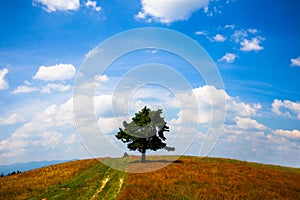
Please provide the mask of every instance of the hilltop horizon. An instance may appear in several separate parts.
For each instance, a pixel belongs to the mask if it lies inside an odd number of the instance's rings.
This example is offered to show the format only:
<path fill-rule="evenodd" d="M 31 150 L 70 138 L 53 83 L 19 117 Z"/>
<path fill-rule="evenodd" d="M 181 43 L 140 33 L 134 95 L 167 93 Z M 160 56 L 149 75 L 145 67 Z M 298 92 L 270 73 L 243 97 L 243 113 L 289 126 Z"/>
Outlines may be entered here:
<path fill-rule="evenodd" d="M 187 156 L 183 156 L 176 162 L 174 162 L 163 168 L 146 173 L 126 173 L 122 171 L 112 169 L 95 159 L 78 160 L 59 164 L 1 178 L 0 179 L 0 199 L 49 199 L 53 198 L 66 199 L 84 198 L 95 199 L 174 199 L 180 198 L 191 199 L 214 199 L 218 198 L 233 199 L 251 199 L 255 198 L 260 199 L 268 198 L 283 199 L 296 199 L 299 195 L 299 184 L 300 174 L 298 169 L 253 163 L 229 159 L 215 158 L 202 158 Z M 163 165 L 171 158 L 168 156 L 151 156 L 146 163 L 142 163 L 138 157 L 131 157 L 114 159 L 114 162 L 126 164 L 129 169 L 155 168 L 159 165 Z M 105 159 L 108 161 L 112 159 Z"/>
<path fill-rule="evenodd" d="M 167 155 L 189 155 L 230 158 L 286 166 L 300 167 L 300 39 L 300 2 L 228 0 L 224 1 L 210 0 L 139 0 L 135 1 L 97 0 L 36 0 L 22 1 L 12 0 L 3 2 L 0 9 L 0 165 L 39 160 L 64 160 L 72 158 L 104 157 L 120 157 L 127 149 L 126 144 L 119 142 L 115 136 L 125 121 L 130 121 L 136 112 L 146 106 L 152 109 L 163 109 L 164 119 L 171 130 L 165 134 L 168 144 L 176 150 Z M 165 154 L 165 150 L 160 149 L 150 155 Z"/>

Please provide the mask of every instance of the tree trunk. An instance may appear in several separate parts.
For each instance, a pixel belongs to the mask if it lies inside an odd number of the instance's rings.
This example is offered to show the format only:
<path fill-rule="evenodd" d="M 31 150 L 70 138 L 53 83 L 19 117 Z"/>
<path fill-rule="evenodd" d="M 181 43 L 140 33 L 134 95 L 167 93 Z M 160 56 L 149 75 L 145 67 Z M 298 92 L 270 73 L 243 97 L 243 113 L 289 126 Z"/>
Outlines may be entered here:
<path fill-rule="evenodd" d="M 146 159 L 146 150 L 144 148 L 142 151 L 141 163 L 142 161 L 144 163 Z"/>

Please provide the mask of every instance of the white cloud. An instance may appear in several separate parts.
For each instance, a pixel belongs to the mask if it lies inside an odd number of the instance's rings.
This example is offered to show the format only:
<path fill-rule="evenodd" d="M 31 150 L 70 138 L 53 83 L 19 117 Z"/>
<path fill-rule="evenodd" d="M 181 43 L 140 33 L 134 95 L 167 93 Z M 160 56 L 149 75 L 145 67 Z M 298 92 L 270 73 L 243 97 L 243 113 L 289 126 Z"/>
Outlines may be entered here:
<path fill-rule="evenodd" d="M 136 16 L 135 14 L 135 18 L 138 19 L 146 19 L 147 15 L 147 14 L 141 11 L 140 10 Z M 149 21 L 151 21 L 150 19 Z"/>
<path fill-rule="evenodd" d="M 105 82 L 109 81 L 109 79 L 107 75 L 102 75 L 96 74 L 94 78 L 95 81 L 98 82 Z"/>
<path fill-rule="evenodd" d="M 228 63 L 233 63 L 237 57 L 235 54 L 231 53 L 226 53 L 223 57 L 218 60 L 219 62 L 226 61 Z"/>
<path fill-rule="evenodd" d="M 25 149 L 28 145 L 28 141 L 26 141 L 23 139 L 27 137 L 27 134 L 22 132 L 18 133 L 14 133 L 7 139 L 0 141 L 0 158 L 10 157 L 17 156 L 21 155 L 25 150 Z"/>
<path fill-rule="evenodd" d="M 155 48 L 149 48 L 145 51 L 152 54 L 157 54 L 155 53 L 159 52 L 159 50 Z"/>
<path fill-rule="evenodd" d="M 37 89 L 37 88 L 25 85 L 23 86 L 18 86 L 14 91 L 13 89 L 12 94 L 29 93 L 33 92 L 39 89 Z"/>
<path fill-rule="evenodd" d="M 289 60 L 291 61 L 291 66 L 295 66 L 300 67 L 300 57 L 297 58 Z"/>
<path fill-rule="evenodd" d="M 282 115 L 282 111 L 281 113 L 280 109 L 283 105 L 283 102 L 280 100 L 275 99 L 272 104 L 272 110 L 274 113 L 278 115 Z"/>
<path fill-rule="evenodd" d="M 248 29 L 249 34 L 250 33 L 255 34 L 259 31 L 256 29 Z"/>
<path fill-rule="evenodd" d="M 246 39 L 242 39 L 244 40 L 240 42 L 241 47 L 240 50 L 245 51 L 259 51 L 264 49 L 264 47 L 260 46 L 260 43 L 265 39 L 261 37 L 255 37 L 250 40 Z"/>
<path fill-rule="evenodd" d="M 0 158 L 10 157 L 17 156 L 21 155 L 25 150 L 25 148 L 28 144 L 28 142 L 23 140 L 22 139 L 22 138 L 19 139 L 15 137 L 11 137 L 10 140 L 4 140 L 0 141 Z"/>
<path fill-rule="evenodd" d="M 300 162 L 298 154 L 299 150 L 299 146 L 298 142 L 282 136 L 278 134 L 274 134 L 270 128 L 266 127 L 266 130 L 257 130 L 241 129 L 234 125 L 224 125 L 224 133 L 221 137 L 213 151 L 210 155 L 215 156 L 221 156 L 235 158 L 242 160 L 254 161 L 256 162 L 277 164 L 291 166 L 299 166 Z"/>
<path fill-rule="evenodd" d="M 67 101 L 59 105 L 53 104 L 49 106 L 45 109 L 36 113 L 30 120 L 19 127 L 12 133 L 10 137 L 0 142 L 0 158 L 9 158 L 13 156 L 21 156 L 30 153 L 32 148 L 36 149 L 43 147 L 48 149 L 52 149 L 57 147 L 57 145 L 60 145 L 59 148 L 68 148 L 66 144 L 70 144 L 75 141 L 73 137 L 69 134 L 74 132 L 75 126 L 73 118 L 73 104 L 72 98 Z M 10 119 L 3 122 L 5 123 L 11 123 L 22 120 L 22 116 L 11 115 Z"/>
<path fill-rule="evenodd" d="M 64 80 L 70 79 L 73 78 L 76 72 L 76 71 L 75 67 L 71 64 L 56 64 L 58 65 L 50 66 L 40 66 L 38 71 L 33 78 L 35 79 L 47 81 Z"/>
<path fill-rule="evenodd" d="M 278 129 L 280 130 L 275 130 L 272 132 L 276 135 L 282 136 L 289 139 L 295 139 L 299 140 L 300 138 L 300 131 L 298 130 L 286 130 Z"/>
<path fill-rule="evenodd" d="M 238 43 L 245 39 L 248 35 L 248 32 L 244 30 L 236 30 L 233 34 L 232 36 L 231 36 L 235 43 Z"/>
<path fill-rule="evenodd" d="M 224 26 L 225 30 L 226 28 L 230 29 L 234 29 L 235 27 L 236 26 L 231 24 L 230 25 L 226 25 Z"/>
<path fill-rule="evenodd" d="M 25 120 L 24 117 L 14 113 L 15 114 L 10 115 L 7 119 L 0 118 L 0 125 L 10 125 L 15 124 L 21 122 L 23 122 Z"/>
<path fill-rule="evenodd" d="M 65 139 L 65 143 L 68 144 L 72 144 L 79 140 L 78 135 L 74 133 L 75 134 L 71 134 L 70 136 Z"/>
<path fill-rule="evenodd" d="M 99 48 L 97 47 L 93 49 L 88 52 L 85 56 L 86 59 L 90 58 L 94 56 L 99 52 Z"/>
<path fill-rule="evenodd" d="M 252 105 L 242 102 L 239 100 L 233 97 L 231 97 L 227 100 L 226 105 L 226 109 L 228 113 L 226 114 L 234 113 L 235 115 L 245 117 L 254 116 L 258 115 L 258 112 L 262 107 L 260 103 L 257 103 Z"/>
<path fill-rule="evenodd" d="M 60 133 L 55 131 L 49 131 L 47 132 L 46 132 L 40 135 L 41 139 L 41 144 L 46 148 L 50 148 L 54 149 L 61 141 L 63 137 L 64 136 Z"/>
<path fill-rule="evenodd" d="M 275 99 L 272 104 L 272 111 L 276 114 L 280 116 L 284 116 L 291 117 L 293 114 L 294 112 L 297 116 L 297 120 L 298 118 L 300 121 L 300 103 L 296 102 L 294 102 L 287 100 L 282 101 L 280 100 Z M 281 111 L 282 108 L 286 110 L 285 112 Z M 292 112 L 289 112 L 290 111 Z"/>
<path fill-rule="evenodd" d="M 58 84 L 50 83 L 51 84 L 47 84 L 41 91 L 41 93 L 45 93 L 48 94 L 52 92 L 54 90 L 62 92 L 66 92 L 66 91 L 70 90 L 71 86 L 69 85 Z"/>
<path fill-rule="evenodd" d="M 33 121 L 38 123 L 39 124 L 44 124 L 45 126 L 46 127 L 51 126 L 55 127 L 72 126 L 74 125 L 73 116 L 73 98 L 70 98 L 69 100 L 60 105 L 54 104 L 53 104 L 49 106 L 43 111 L 39 113 L 34 117 Z"/>
<path fill-rule="evenodd" d="M 182 113 L 178 113 L 178 119 L 170 117 L 168 121 L 173 135 L 179 127 L 182 133 L 185 129 L 182 125 L 182 116 L 188 118 L 187 120 L 194 124 L 200 124 L 201 129 L 210 123 L 212 112 L 212 106 L 223 99 L 226 99 L 226 110 L 231 118 L 230 125 L 225 124 L 224 136 L 219 142 L 219 146 L 224 149 L 225 153 L 217 155 L 228 156 L 229 149 L 232 148 L 232 152 L 239 150 L 236 158 L 243 159 L 251 159 L 257 155 L 254 151 L 259 152 L 277 145 L 272 141 L 279 138 L 292 138 L 293 136 L 287 136 L 289 132 L 278 131 L 273 133 L 270 129 L 253 119 L 253 116 L 257 115 L 258 110 L 262 109 L 261 104 L 248 104 L 228 95 L 226 91 L 222 89 L 217 89 L 213 86 L 206 85 L 201 87 L 192 89 L 196 97 L 199 105 L 199 116 L 195 116 L 195 111 L 186 106 Z M 30 153 L 31 149 L 44 149 L 49 151 L 62 152 L 68 148 L 70 152 L 75 151 L 78 146 L 78 140 L 74 130 L 75 125 L 73 121 L 73 99 L 71 98 L 63 103 L 49 105 L 44 109 L 33 117 L 31 121 L 27 122 L 22 126 L 9 138 L 0 142 L 0 158 L 11 159 L 12 156 L 24 156 Z M 108 140 L 115 139 L 113 135 L 107 133 L 115 133 L 118 127 L 122 127 L 121 123 L 124 118 L 120 117 L 113 118 L 106 115 L 111 109 L 112 95 L 102 95 L 94 98 L 96 117 L 99 126 L 103 131 Z M 102 141 L 96 140 L 99 137 L 96 132 L 97 124 L 92 127 L 87 127 L 87 137 L 92 139 L 94 143 L 85 143 L 89 145 L 95 145 L 90 148 L 98 148 Z M 141 91 L 141 97 L 151 98 L 157 92 L 149 90 Z M 171 98 L 162 97 L 167 105 L 171 102 Z M 286 141 L 278 147 L 285 148 L 289 143 Z M 187 138 L 183 137 L 178 143 L 177 148 Z M 98 75 L 95 79 L 108 79 Z M 213 102 L 211 99 L 211 92 L 216 98 Z M 172 114 L 175 115 L 174 111 L 181 105 L 177 105 Z M 270 132 L 271 136 L 267 137 L 266 132 Z M 298 135 L 299 133 L 294 131 L 293 135 Z M 167 141 L 172 141 L 170 136 Z M 87 101 L 83 98 L 83 103 Z M 214 109 L 219 109 L 217 105 Z M 99 147 L 99 149 L 104 149 L 104 147 Z M 243 157 L 244 152 L 247 156 Z M 285 134 L 284 137 L 279 134 Z M 72 130 L 66 129 L 71 127 Z M 103 139 L 103 143 L 107 140 Z M 184 101 L 183 104 L 189 101 Z M 138 102 L 141 107 L 141 102 Z M 234 113 L 233 117 L 230 116 Z"/>
<path fill-rule="evenodd" d="M 10 86 L 9 85 L 6 79 L 5 80 L 5 76 L 8 72 L 8 69 L 6 68 L 2 68 L 4 69 L 0 69 L 0 90 L 6 89 Z"/>
<path fill-rule="evenodd" d="M 193 123 L 197 123 L 206 124 L 210 122 L 213 112 L 213 108 L 216 109 L 214 113 L 226 112 L 228 116 L 231 120 L 236 116 L 243 117 L 258 116 L 258 111 L 262 108 L 260 103 L 254 104 L 252 105 L 242 102 L 236 98 L 229 96 L 226 91 L 222 89 L 218 89 L 213 86 L 207 85 L 200 87 L 192 89 L 195 96 L 198 104 L 198 108 L 199 116 L 195 115 L 195 110 L 188 108 L 184 109 L 181 113 L 177 114 L 179 119 L 183 113 L 185 116 L 191 118 L 187 120 Z M 225 110 L 221 110 L 223 109 L 217 106 L 220 105 L 222 101 L 225 101 Z M 182 104 L 187 104 L 188 100 L 187 102 L 179 102 Z M 214 99 L 211 98 L 213 94 Z"/>
<path fill-rule="evenodd" d="M 250 118 L 243 118 L 238 116 L 236 117 L 235 117 L 234 121 L 235 121 L 237 126 L 239 129 L 248 130 L 254 130 L 252 129 L 259 130 L 264 130 L 266 129 L 266 125 L 265 127 L 264 125 L 259 123 L 255 120 Z"/>
<path fill-rule="evenodd" d="M 217 0 L 218 1 L 214 0 L 210 0 L 209 6 L 208 4 L 204 9 L 204 13 L 206 13 L 208 17 L 209 15 L 210 17 L 214 15 L 215 14 L 222 14 L 222 10 L 224 3 L 223 5 L 221 4 L 225 2 L 223 1 L 224 2 Z M 227 1 L 226 4 L 228 4 Z"/>
<path fill-rule="evenodd" d="M 224 37 L 224 36 L 220 34 L 215 34 L 217 35 L 212 38 L 212 39 L 218 42 L 222 42 L 226 41 L 226 37 Z"/>
<path fill-rule="evenodd" d="M 88 0 L 85 4 L 86 7 L 90 7 L 96 11 L 100 11 L 101 9 L 101 7 L 97 6 L 97 1 Z"/>
<path fill-rule="evenodd" d="M 159 0 L 141 0 L 142 8 L 142 10 L 136 15 L 136 19 L 145 19 L 149 16 L 150 20 L 153 19 L 162 23 L 171 23 L 175 21 L 183 20 L 187 20 L 192 14 L 194 12 L 199 9 L 204 8 L 209 4 L 209 0 L 163 0 L 165 1 Z"/>
<path fill-rule="evenodd" d="M 100 117 L 97 122 L 100 129 L 104 134 L 115 133 L 118 131 L 118 128 L 124 126 L 121 124 L 125 121 L 131 121 L 130 118 L 131 117 L 116 117 L 106 118 Z"/>
<path fill-rule="evenodd" d="M 207 32 L 203 31 L 198 31 L 194 33 L 197 35 L 207 35 Z"/>
<path fill-rule="evenodd" d="M 80 6 L 80 1 L 78 0 L 33 0 L 33 5 L 42 5 L 44 9 L 48 12 L 60 11 L 77 10 Z"/>

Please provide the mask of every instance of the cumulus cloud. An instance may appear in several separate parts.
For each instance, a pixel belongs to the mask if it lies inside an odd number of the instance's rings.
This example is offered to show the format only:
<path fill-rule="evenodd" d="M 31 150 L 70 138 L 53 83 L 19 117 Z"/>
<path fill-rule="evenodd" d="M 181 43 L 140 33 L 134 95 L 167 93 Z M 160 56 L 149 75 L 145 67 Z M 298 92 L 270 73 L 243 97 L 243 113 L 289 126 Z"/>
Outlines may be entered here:
<path fill-rule="evenodd" d="M 96 74 L 94 78 L 95 81 L 98 82 L 105 82 L 109 81 L 109 77 L 106 75 L 102 75 Z"/>
<path fill-rule="evenodd" d="M 142 10 L 136 15 L 136 19 L 146 19 L 151 20 L 153 19 L 162 23 L 171 23 L 175 21 L 183 20 L 187 20 L 192 14 L 194 12 L 202 8 L 204 8 L 208 6 L 209 2 L 209 0 L 163 0 L 165 1 L 157 0 L 141 0 L 142 8 Z"/>
<path fill-rule="evenodd" d="M 291 61 L 291 66 L 295 66 L 300 67 L 300 57 L 297 58 L 289 60 Z"/>
<path fill-rule="evenodd" d="M 33 78 L 36 79 L 46 81 L 65 80 L 73 78 L 76 72 L 76 71 L 75 67 L 71 64 L 56 64 L 58 65 L 50 66 L 40 66 L 38 71 Z"/>
<path fill-rule="evenodd" d="M 195 34 L 198 35 L 207 35 L 207 32 L 205 31 L 196 31 Z"/>
<path fill-rule="evenodd" d="M 264 47 L 262 47 L 260 43 L 265 39 L 261 37 L 255 37 L 250 40 L 246 39 L 242 39 L 244 40 L 240 42 L 241 47 L 240 50 L 245 51 L 259 51 L 264 49 Z"/>
<path fill-rule="evenodd" d="M 0 158 L 11 157 L 22 155 L 22 154 L 25 150 L 25 148 L 28 144 L 28 142 L 23 140 L 21 139 L 23 138 L 12 137 L 8 140 L 4 140 L 0 141 Z"/>
<path fill-rule="evenodd" d="M 226 61 L 228 63 L 233 63 L 237 57 L 238 56 L 232 53 L 226 53 L 223 57 L 218 60 L 219 62 Z"/>
<path fill-rule="evenodd" d="M 45 125 L 45 127 L 51 126 L 55 127 L 72 126 L 74 125 L 73 118 L 73 98 L 70 98 L 69 100 L 60 105 L 55 104 L 49 105 L 46 109 L 39 113 L 34 117 L 33 121 Z"/>
<path fill-rule="evenodd" d="M 26 93 L 30 93 L 38 90 L 37 88 L 25 85 L 21 86 L 18 86 L 14 91 L 13 89 L 12 94 L 17 94 Z"/>
<path fill-rule="evenodd" d="M 93 49 L 88 52 L 85 56 L 86 60 L 88 58 L 90 58 L 94 56 L 100 51 L 98 47 L 97 47 Z"/>
<path fill-rule="evenodd" d="M 246 118 L 253 116 L 257 116 L 259 111 L 262 107 L 260 103 L 257 103 L 252 105 L 242 102 L 239 99 L 229 96 L 226 91 L 222 89 L 218 89 L 213 86 L 209 85 L 204 86 L 196 88 L 194 87 L 193 92 L 196 98 L 198 105 L 198 111 L 199 115 L 194 114 L 196 111 L 188 107 L 178 113 L 178 118 L 174 119 L 171 123 L 179 124 L 183 115 L 189 119 L 186 120 L 193 124 L 198 123 L 203 124 L 207 124 L 211 121 L 213 113 L 218 114 L 226 112 L 228 117 L 232 119 L 237 116 Z M 222 101 L 225 101 L 225 109 L 218 107 Z M 187 102 L 179 102 L 182 104 L 187 104 Z M 211 98 L 213 94 L 214 99 Z"/>
<path fill-rule="evenodd" d="M 177 112 L 180 105 L 174 105 L 172 109 L 172 118 L 169 117 L 167 121 L 172 131 L 171 135 L 178 131 L 189 130 L 182 126 L 182 118 L 183 116 L 194 125 L 200 123 L 201 138 L 201 142 L 206 135 L 205 130 L 203 131 L 208 125 L 211 119 L 213 105 L 225 99 L 226 103 L 226 111 L 231 121 L 225 121 L 224 129 L 224 133 L 219 142 L 219 146 L 225 153 L 216 155 L 222 155 L 226 156 L 231 155 L 229 150 L 232 148 L 232 152 L 240 151 L 232 157 L 243 159 L 251 159 L 257 154 L 252 152 L 268 151 L 265 148 L 272 148 L 276 146 L 284 148 L 290 142 L 289 139 L 299 139 L 299 132 L 293 131 L 278 130 L 274 131 L 255 120 L 255 117 L 262 108 L 261 104 L 250 104 L 243 102 L 237 98 L 230 96 L 224 89 L 218 89 L 213 86 L 206 85 L 195 89 L 194 87 L 193 92 L 198 102 L 199 116 L 195 116 L 195 111 L 187 105 L 184 110 Z M 13 156 L 25 156 L 33 147 L 50 151 L 61 152 L 67 148 L 72 152 L 79 146 L 73 147 L 78 144 L 78 139 L 74 133 L 73 108 L 73 98 L 71 98 L 63 103 L 49 105 L 44 109 L 36 114 L 31 121 L 25 123 L 15 131 L 15 133 L 9 138 L 0 142 L 0 158 L 10 159 Z M 109 141 L 115 142 L 113 134 L 121 124 L 123 120 L 131 120 L 122 116 L 114 117 L 106 115 L 111 111 L 112 95 L 107 95 L 94 96 L 94 112 L 96 116 L 94 125 L 85 127 L 87 135 L 85 139 L 89 138 L 93 140 L 90 144 L 97 150 L 99 143 L 99 133 L 96 133 L 97 125 L 103 132 Z M 142 90 L 137 95 L 137 102 L 132 101 L 132 105 L 136 103 L 135 108 L 146 105 L 138 100 L 143 97 L 149 98 L 158 92 L 150 90 Z M 180 135 L 180 139 L 176 146 L 181 149 L 182 141 L 186 140 L 185 135 Z M 165 97 L 162 93 L 165 104 L 171 104 L 174 99 Z M 97 75 L 94 80 L 106 81 L 108 77 Z M 83 109 L 86 101 L 83 97 L 82 102 Z M 213 92 L 215 100 L 210 99 Z M 282 143 L 275 143 L 281 138 Z M 170 136 L 167 141 L 172 141 L 172 137 Z M 183 132 L 188 134 L 194 130 Z M 214 109 L 221 109 L 217 105 Z M 189 102 L 184 100 L 183 104 Z M 269 132 L 269 136 L 265 135 Z M 287 152 L 291 151 L 288 148 Z M 218 111 L 214 113 L 223 112 Z"/>
<path fill-rule="evenodd" d="M 23 122 L 25 120 L 24 117 L 18 114 L 14 113 L 15 114 L 11 114 L 8 118 L 4 119 L 5 118 L 0 118 L 0 125 L 10 125 L 15 124 L 21 122 Z"/>
<path fill-rule="evenodd" d="M 255 120 L 250 118 L 243 118 L 238 116 L 236 117 L 235 117 L 234 121 L 235 121 L 237 126 L 239 129 L 248 130 L 254 130 L 252 129 L 260 130 L 264 130 L 266 129 L 266 125 L 265 127 L 264 125 L 259 123 Z"/>
<path fill-rule="evenodd" d="M 4 140 L 0 141 L 0 158 L 10 158 L 14 156 L 21 156 L 25 154 L 29 155 L 28 154 L 33 147 L 38 148 L 54 149 L 58 147 L 62 149 L 67 148 L 67 144 L 70 144 L 74 142 L 74 136 L 71 137 L 71 133 L 74 133 L 75 124 L 73 118 L 73 103 L 72 98 L 67 101 L 61 104 L 53 104 L 49 106 L 45 109 L 37 112 L 31 119 L 24 123 L 13 132 L 10 137 Z M 22 120 L 22 117 L 17 115 L 10 115 L 9 120 L 5 120 L 1 122 L 7 123 L 11 123 L 16 122 Z"/>
<path fill-rule="evenodd" d="M 216 34 L 212 39 L 215 41 L 219 42 L 223 42 L 226 41 L 226 37 L 224 37 L 224 36 L 220 34 Z"/>
<path fill-rule="evenodd" d="M 54 149 L 61 141 L 62 143 L 61 139 L 63 138 L 63 135 L 60 133 L 56 131 L 50 131 L 46 132 L 40 135 L 41 139 L 41 143 L 47 150 L 47 148 L 51 148 Z"/>
<path fill-rule="evenodd" d="M 6 74 L 9 72 L 7 68 L 2 68 L 4 69 L 0 69 L 0 90 L 6 89 L 10 86 L 9 85 L 6 79 L 5 78 Z"/>
<path fill-rule="evenodd" d="M 101 9 L 101 7 L 97 6 L 97 1 L 88 0 L 85 4 L 86 7 L 90 7 L 94 10 L 96 11 L 100 11 Z"/>
<path fill-rule="evenodd" d="M 247 31 L 243 30 L 236 30 L 231 36 L 231 37 L 235 43 L 238 43 L 245 39 L 248 35 Z"/>
<path fill-rule="evenodd" d="M 71 86 L 69 85 L 58 84 L 50 83 L 51 84 L 47 84 L 43 89 L 42 87 L 41 93 L 49 94 L 53 91 L 56 91 L 65 92 L 71 89 Z"/>
<path fill-rule="evenodd" d="M 300 140 L 300 131 L 298 130 L 286 130 L 278 129 L 280 130 L 275 130 L 272 132 L 276 135 L 282 136 L 289 139 L 293 139 Z"/>
<path fill-rule="evenodd" d="M 256 29 L 237 29 L 236 31 L 236 26 L 234 25 L 224 25 L 226 26 L 219 28 L 221 27 L 217 27 L 218 33 L 210 34 L 210 35 L 205 31 L 199 31 L 194 33 L 197 35 L 203 35 L 207 37 L 210 41 L 215 42 L 224 42 L 228 40 L 228 42 L 235 43 L 234 45 L 239 45 L 239 47 L 235 47 L 234 49 L 238 48 L 242 51 L 246 52 L 257 51 L 255 52 L 260 51 L 264 49 L 262 45 L 262 43 L 265 39 L 263 36 L 259 35 L 259 31 Z M 218 61 L 221 62 L 219 61 L 233 62 L 236 57 L 236 55 L 232 54 L 227 54 Z"/>
<path fill-rule="evenodd" d="M 236 26 L 232 24 L 228 24 L 223 27 L 226 29 L 234 29 L 235 27 Z"/>
<path fill-rule="evenodd" d="M 80 1 L 78 0 L 33 0 L 33 5 L 41 5 L 45 11 L 46 10 L 48 12 L 62 11 L 66 11 L 77 10 L 80 6 Z"/>
<path fill-rule="evenodd" d="M 252 105 L 242 102 L 238 99 L 233 97 L 231 97 L 227 100 L 226 105 L 227 115 L 233 114 L 239 116 L 246 117 L 253 116 L 257 116 L 258 114 L 258 112 L 262 107 L 260 103 L 256 103 Z"/>
<path fill-rule="evenodd" d="M 123 127 L 122 122 L 127 121 L 131 121 L 130 118 L 131 117 L 112 117 L 106 118 L 100 117 L 97 122 L 100 129 L 104 134 L 115 133 L 118 131 L 119 127 Z"/>
<path fill-rule="evenodd" d="M 294 102 L 287 100 L 282 101 L 282 100 L 275 99 L 272 104 L 272 111 L 276 114 L 280 116 L 283 116 L 292 117 L 294 113 L 295 114 L 297 115 L 297 119 L 299 119 L 300 121 L 300 103 L 296 102 Z M 282 111 L 282 109 L 285 109 L 285 111 Z"/>
<path fill-rule="evenodd" d="M 250 33 L 255 34 L 259 31 L 256 29 L 248 29 L 249 34 Z"/>

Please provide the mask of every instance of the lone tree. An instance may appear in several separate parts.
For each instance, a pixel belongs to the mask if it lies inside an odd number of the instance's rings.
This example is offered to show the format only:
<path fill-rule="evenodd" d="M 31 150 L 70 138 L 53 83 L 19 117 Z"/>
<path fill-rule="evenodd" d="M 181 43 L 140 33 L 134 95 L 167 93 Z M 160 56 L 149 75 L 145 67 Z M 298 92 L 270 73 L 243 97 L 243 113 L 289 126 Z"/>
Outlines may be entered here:
<path fill-rule="evenodd" d="M 135 117 L 132 118 L 132 122 L 128 123 L 126 121 L 122 122 L 125 129 L 119 128 L 119 132 L 116 134 L 116 138 L 120 140 L 124 143 L 128 143 L 127 148 L 132 151 L 138 150 L 142 154 L 141 161 L 145 163 L 146 157 L 146 150 L 149 149 L 155 151 L 163 148 L 169 151 L 173 151 L 176 149 L 173 147 L 167 147 L 165 141 L 166 139 L 163 132 L 169 132 L 169 127 L 165 124 L 167 124 L 164 119 L 161 115 L 163 113 L 162 109 L 154 110 L 149 109 L 145 106 L 142 110 L 135 114 Z"/>

